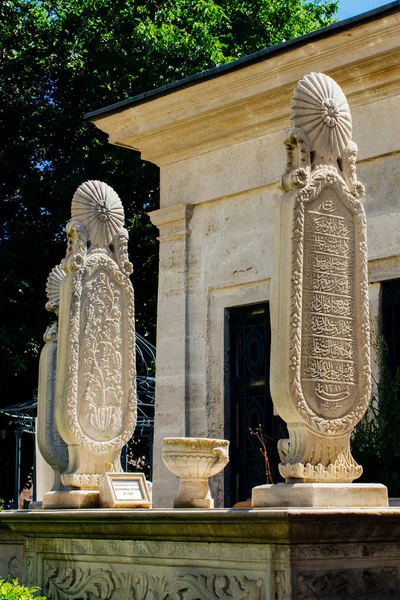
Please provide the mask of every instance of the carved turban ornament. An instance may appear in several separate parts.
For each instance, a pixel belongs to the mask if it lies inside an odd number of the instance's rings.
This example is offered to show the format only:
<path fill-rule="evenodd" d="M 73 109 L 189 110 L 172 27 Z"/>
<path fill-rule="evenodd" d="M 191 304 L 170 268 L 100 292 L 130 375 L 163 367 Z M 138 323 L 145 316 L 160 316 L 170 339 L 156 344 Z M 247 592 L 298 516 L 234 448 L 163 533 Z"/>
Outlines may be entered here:
<path fill-rule="evenodd" d="M 103 247 L 110 244 L 114 236 L 124 225 L 124 210 L 120 199 L 116 192 L 109 186 L 105 183 L 100 181 L 87 181 L 78 188 L 75 193 L 72 202 L 72 219 L 76 219 L 82 222 L 86 227 L 88 234 L 88 239 L 93 245 Z"/>
<path fill-rule="evenodd" d="M 310 149 L 326 159 L 336 161 L 338 157 L 342 155 L 352 136 L 352 124 L 350 110 L 345 96 L 341 89 L 335 81 L 329 77 L 320 73 L 311 73 L 298 82 L 291 101 L 291 121 L 293 126 L 302 128 L 307 135 L 310 145 Z"/>

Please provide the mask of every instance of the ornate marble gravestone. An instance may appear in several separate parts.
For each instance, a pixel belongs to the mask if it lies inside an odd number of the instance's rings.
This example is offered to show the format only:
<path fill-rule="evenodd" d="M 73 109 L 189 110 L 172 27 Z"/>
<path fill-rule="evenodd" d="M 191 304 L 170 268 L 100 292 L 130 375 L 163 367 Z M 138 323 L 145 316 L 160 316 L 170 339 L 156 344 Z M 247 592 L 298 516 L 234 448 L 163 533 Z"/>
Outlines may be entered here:
<path fill-rule="evenodd" d="M 287 422 L 290 440 L 280 440 L 280 472 L 288 484 L 309 483 L 350 483 L 361 475 L 362 469 L 351 456 L 350 439 L 352 430 L 365 413 L 370 399 L 371 385 L 366 217 L 362 203 L 364 188 L 357 180 L 355 167 L 357 148 L 351 138 L 352 130 L 350 110 L 341 88 L 328 75 L 312 73 L 299 81 L 292 97 L 291 128 L 286 132 L 287 168 L 282 180 L 284 194 L 280 203 L 276 228 L 277 237 L 272 321 L 271 392 L 277 412 Z M 300 492 L 297 485 L 298 504 L 329 505 L 332 501 L 331 486 L 307 487 Z M 343 505 L 363 504 L 369 500 L 360 499 L 360 486 L 347 486 L 341 490 Z M 279 504 L 289 489 L 284 483 L 274 487 L 275 500 Z M 376 502 L 386 504 L 386 488 L 373 486 L 370 496 L 384 494 Z M 253 506 L 265 505 L 260 488 L 253 490 Z"/>
<path fill-rule="evenodd" d="M 72 203 L 72 219 L 67 226 L 68 244 L 66 258 L 61 262 L 62 271 L 59 288 L 59 313 L 55 403 L 55 417 L 57 429 L 68 448 L 69 463 L 67 468 L 61 475 L 61 482 L 70 490 L 66 492 L 51 492 L 45 495 L 43 507 L 63 507 L 96 506 L 98 502 L 98 487 L 100 475 L 108 471 L 121 472 L 120 451 L 131 437 L 136 423 L 136 381 L 133 289 L 129 279 L 132 268 L 127 252 L 128 233 L 124 228 L 124 213 L 120 199 L 112 188 L 99 181 L 90 181 L 81 185 L 75 193 Z"/>

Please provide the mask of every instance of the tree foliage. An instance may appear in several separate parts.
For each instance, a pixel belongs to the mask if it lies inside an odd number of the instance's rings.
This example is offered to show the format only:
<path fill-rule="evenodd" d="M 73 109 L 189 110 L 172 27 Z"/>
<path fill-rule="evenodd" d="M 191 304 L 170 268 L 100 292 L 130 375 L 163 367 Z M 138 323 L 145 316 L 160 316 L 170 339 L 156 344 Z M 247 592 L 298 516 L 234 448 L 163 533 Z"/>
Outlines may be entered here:
<path fill-rule="evenodd" d="M 18 583 L 18 579 L 13 580 L 0 580 L 0 600 L 46 600 L 45 596 L 37 596 L 36 594 L 39 589 L 38 587 L 29 588 Z"/>
<path fill-rule="evenodd" d="M 400 497 L 400 439 L 399 435 L 400 425 L 400 369 L 393 370 L 388 365 L 388 351 L 383 337 L 379 336 L 376 342 L 376 350 L 379 373 L 379 380 L 375 384 L 375 392 L 368 410 L 353 432 L 351 446 L 353 455 L 356 460 L 363 468 L 363 474 L 358 482 L 380 482 L 388 487 L 389 497 Z"/>
<path fill-rule="evenodd" d="M 0 166 L 1 204 L 0 253 L 0 349 L 2 356 L 0 371 L 1 391 L 0 406 L 30 398 L 37 379 L 37 361 L 43 332 L 50 319 L 43 309 L 45 301 L 44 289 L 48 272 L 64 255 L 64 228 L 69 215 L 72 195 L 78 185 L 88 179 L 102 179 L 115 188 L 124 203 L 130 238 L 130 255 L 135 268 L 133 276 L 136 297 L 138 328 L 153 337 L 156 317 L 157 259 L 156 234 L 145 213 L 158 207 L 158 172 L 155 166 L 141 161 L 137 153 L 109 145 L 105 135 L 83 119 L 85 113 L 308 32 L 332 22 L 337 6 L 334 1 L 268 0 L 3 0 L 0 4 L 0 116 L 2 131 Z"/>

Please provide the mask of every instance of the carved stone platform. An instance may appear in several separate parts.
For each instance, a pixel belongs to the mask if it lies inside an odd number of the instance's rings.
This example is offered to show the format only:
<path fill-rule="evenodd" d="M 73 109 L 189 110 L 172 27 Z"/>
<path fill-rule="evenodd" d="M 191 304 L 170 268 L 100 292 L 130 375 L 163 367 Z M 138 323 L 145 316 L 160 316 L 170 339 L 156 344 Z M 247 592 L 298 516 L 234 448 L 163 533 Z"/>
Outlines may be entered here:
<path fill-rule="evenodd" d="M 350 508 L 369 508 L 388 507 L 388 492 L 386 486 L 377 484 L 303 483 L 288 484 L 284 483 L 258 486 L 252 489 L 252 508 L 271 507 L 303 507 L 326 508 L 339 508 L 343 507 Z"/>
<path fill-rule="evenodd" d="M 189 598 L 205 600 L 231 599 L 238 600 L 288 600 L 362 598 L 377 600 L 400 597 L 400 507 L 373 509 L 319 509 L 300 508 L 249 510 L 109 510 L 105 509 L 89 510 L 6 511 L 0 514 L 0 521 L 26 537 L 24 559 L 24 581 L 30 585 L 38 585 L 49 599 L 68 600 L 84 598 L 88 600 L 141 600 Z"/>

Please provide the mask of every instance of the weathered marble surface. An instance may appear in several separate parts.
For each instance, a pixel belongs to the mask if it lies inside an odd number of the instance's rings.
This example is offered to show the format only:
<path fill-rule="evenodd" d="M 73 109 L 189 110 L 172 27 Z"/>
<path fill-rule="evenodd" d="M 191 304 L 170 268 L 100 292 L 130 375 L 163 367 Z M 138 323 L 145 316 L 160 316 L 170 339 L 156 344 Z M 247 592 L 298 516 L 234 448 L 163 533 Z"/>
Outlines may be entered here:
<path fill-rule="evenodd" d="M 299 81 L 292 96 L 291 128 L 286 133 L 287 167 L 282 179 L 283 195 L 277 204 L 276 243 L 273 301 L 271 305 L 271 395 L 278 414 L 287 422 L 290 439 L 285 456 L 281 456 L 280 473 L 287 482 L 350 482 L 362 475 L 362 467 L 353 460 L 350 448 L 350 434 L 366 411 L 371 395 L 370 336 L 367 253 L 367 224 L 363 206 L 364 188 L 357 180 L 356 171 L 357 146 L 352 140 L 352 120 L 347 100 L 338 84 L 324 73 L 311 73 Z"/>
<path fill-rule="evenodd" d="M 124 228 L 124 211 L 118 195 L 105 182 L 89 181 L 77 188 L 72 201 L 72 219 L 67 225 L 67 253 L 60 266 L 52 270 L 47 285 L 48 307 L 59 315 L 58 324 L 53 325 L 47 335 L 40 363 L 39 400 L 39 438 L 44 457 L 55 470 L 56 482 L 52 491 L 44 496 L 43 508 L 94 506 L 98 503 L 98 482 L 101 475 L 108 471 L 121 472 L 120 451 L 131 437 L 136 423 L 136 383 L 134 305 L 132 284 L 129 279 L 132 268 L 127 252 L 128 233 Z M 68 463 L 64 464 L 59 453 L 68 449 Z M 57 435 L 61 440 L 61 444 L 55 441 Z M 61 488 L 58 474 L 61 469 Z"/>
<path fill-rule="evenodd" d="M 398 597 L 400 590 L 400 508 L 378 510 L 320 510 L 296 509 L 191 511 L 179 510 L 126 511 L 122 510 L 28 511 L 10 512 L 0 518 L 7 524 L 26 537 L 24 565 L 26 583 L 40 585 L 51 600 L 132 600 L 179 600 L 217 600 L 222 598 L 240 600 L 304 600 L 308 599 L 337 600 L 360 598 L 379 600 Z"/>

